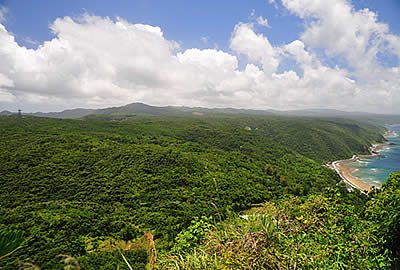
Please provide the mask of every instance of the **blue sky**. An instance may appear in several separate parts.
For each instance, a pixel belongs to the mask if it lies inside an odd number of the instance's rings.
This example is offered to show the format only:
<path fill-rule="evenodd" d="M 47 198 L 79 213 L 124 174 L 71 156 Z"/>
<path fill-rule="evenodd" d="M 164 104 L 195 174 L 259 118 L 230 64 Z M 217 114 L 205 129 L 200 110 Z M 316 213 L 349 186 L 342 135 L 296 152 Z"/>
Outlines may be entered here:
<path fill-rule="evenodd" d="M 221 48 L 227 48 L 232 29 L 237 23 L 250 21 L 252 12 L 257 16 L 267 17 L 272 29 L 263 29 L 270 39 L 272 44 L 277 45 L 289 42 L 297 38 L 303 29 L 303 21 L 284 9 L 276 9 L 273 4 L 268 4 L 266 0 L 234 1 L 225 0 L 215 1 L 210 0 L 198 1 L 170 0 L 172 1 L 136 0 L 131 1 L 123 0 L 106 1 L 102 0 L 93 1 L 89 0 L 42 0 L 38 1 L 22 0 L 3 1 L 0 4 L 7 7 L 9 11 L 7 15 L 8 20 L 5 24 L 10 31 L 14 33 L 19 43 L 26 46 L 33 46 L 24 40 L 28 38 L 40 42 L 51 39 L 53 36 L 48 27 L 56 18 L 67 16 L 76 17 L 85 12 L 99 16 L 121 17 L 133 23 L 141 23 L 159 26 L 164 30 L 165 36 L 169 39 L 180 41 L 185 48 L 205 46 L 201 41 L 201 37 L 208 37 L 212 45 L 216 44 Z M 400 35 L 400 1 L 396 0 L 360 0 L 352 3 L 356 9 L 368 8 L 377 13 L 381 21 L 389 24 L 392 32 Z"/>
<path fill-rule="evenodd" d="M 302 28 L 302 22 L 297 17 L 276 9 L 264 0 L 240 1 L 185 1 L 181 0 L 163 1 L 151 1 L 147 0 L 135 1 L 118 0 L 112 1 L 97 1 L 85 0 L 81 1 L 69 0 L 51 1 L 53 0 L 27 1 L 4 1 L 9 11 L 7 15 L 8 20 L 5 24 L 10 31 L 14 33 L 18 42 L 22 45 L 33 47 L 31 43 L 25 42 L 27 38 L 41 42 L 51 39 L 53 35 L 49 30 L 49 25 L 57 18 L 67 16 L 76 17 L 85 12 L 98 16 L 121 17 L 133 23 L 140 23 L 158 26 L 162 28 L 166 38 L 181 42 L 183 48 L 214 46 L 216 43 L 220 49 L 225 49 L 229 48 L 229 41 L 232 30 L 237 23 L 250 21 L 252 12 L 257 16 L 267 16 L 271 25 L 280 25 L 280 28 L 262 29 L 270 36 L 273 43 L 278 44 L 289 42 L 297 37 Z M 203 37 L 209 38 L 209 45 L 204 44 L 201 39 Z M 281 32 L 281 27 L 286 29 Z"/>
<path fill-rule="evenodd" d="M 161 27 L 164 31 L 166 38 L 181 42 L 184 48 L 213 46 L 217 44 L 220 49 L 228 49 L 230 36 L 234 26 L 239 22 L 247 22 L 252 20 L 251 15 L 254 10 L 255 17 L 261 16 L 267 17 L 271 28 L 267 29 L 259 29 L 267 34 L 272 44 L 277 45 L 289 42 L 297 38 L 303 29 L 303 22 L 300 18 L 281 8 L 276 9 L 273 4 L 268 4 L 268 0 L 233 1 L 225 0 L 215 1 L 211 0 L 197 1 L 171 0 L 172 1 L 136 0 L 131 1 L 123 0 L 115 0 L 111 1 L 103 0 L 42 0 L 38 1 L 22 0 L 2 0 L 0 4 L 8 8 L 6 27 L 13 33 L 20 44 L 29 47 L 35 46 L 25 41 L 28 39 L 40 42 L 51 39 L 53 35 L 49 30 L 49 25 L 57 18 L 67 16 L 76 17 L 85 12 L 99 16 L 121 17 L 133 23 L 142 23 Z M 377 13 L 381 21 L 389 24 L 392 32 L 398 35 L 400 34 L 400 1 L 396 0 L 359 0 L 352 3 L 356 9 L 367 8 Z M 208 46 L 201 41 L 201 37 L 206 37 L 210 40 Z"/>
<path fill-rule="evenodd" d="M 176 105 L 224 107 L 223 106 L 286 109 L 325 107 L 352 110 L 363 109 L 357 103 L 374 100 L 370 105 L 372 111 L 380 111 L 384 105 L 384 111 L 397 113 L 398 92 L 397 69 L 400 57 L 397 53 L 400 33 L 400 0 L 361 0 L 357 1 L 337 0 L 274 0 L 224 1 L 185 1 L 181 0 L 161 1 L 142 0 L 138 1 L 44 0 L 39 1 L 19 0 L 2 0 L 0 4 L 3 16 L 2 24 L 6 35 L 14 37 L 16 43 L 9 46 L 25 56 L 26 48 L 34 50 L 35 57 L 29 53 L 29 65 L 37 64 L 39 60 L 48 63 L 56 60 L 44 43 L 58 41 L 71 45 L 71 51 L 64 55 L 66 61 L 73 55 L 87 55 L 82 49 L 90 46 L 99 49 L 94 42 L 82 47 L 83 35 L 79 40 L 68 30 L 84 35 L 82 27 L 70 30 L 74 27 L 95 25 L 100 27 L 107 17 L 111 18 L 110 27 L 116 27 L 118 20 L 123 20 L 128 25 L 140 24 L 158 27 L 162 33 L 163 39 L 160 49 L 172 42 L 178 44 L 163 60 L 170 65 L 166 70 L 176 69 L 175 57 L 182 64 L 204 63 L 207 68 L 214 61 L 228 65 L 231 71 L 209 81 L 211 76 L 205 68 L 201 76 L 196 76 L 197 86 L 185 92 L 186 82 L 179 80 L 169 84 L 169 80 L 147 83 L 143 83 L 143 78 L 135 77 L 145 73 L 136 66 L 124 69 L 124 73 L 133 72 L 132 78 L 119 80 L 113 74 L 103 85 L 109 85 L 111 99 L 107 97 L 105 89 L 96 90 L 86 89 L 83 96 L 79 96 L 79 90 L 93 84 L 98 89 L 99 79 L 107 76 L 96 74 L 88 76 L 94 80 L 88 82 L 87 71 L 71 75 L 76 82 L 62 91 L 51 93 L 56 84 L 56 78 L 47 78 L 50 66 L 43 67 L 43 63 L 29 70 L 39 79 L 30 82 L 34 90 L 26 89 L 27 83 L 21 74 L 28 71 L 23 68 L 12 73 L 0 75 L 4 82 L 0 94 L 0 108 L 14 109 L 21 105 L 31 110 L 56 110 L 78 106 L 99 107 L 141 101 L 156 105 Z M 335 43 L 335 38 L 324 36 L 330 31 L 337 36 L 338 47 L 323 41 L 328 39 Z M 139 38 L 126 45 L 128 50 L 145 43 Z M 371 82 L 366 74 L 379 69 L 375 82 Z M 118 41 L 111 31 L 103 34 L 116 41 L 114 50 L 118 51 Z M 146 79 L 163 71 L 146 69 Z M 156 51 L 149 50 L 146 56 L 152 65 Z M 120 69 L 122 64 L 110 60 L 109 67 Z M 352 104 L 340 102 L 347 95 L 352 98 Z M 168 93 L 176 98 L 160 98 L 159 93 Z M 367 39 L 367 44 L 352 48 L 354 42 L 362 42 Z M 333 10 L 343 10 L 343 18 L 335 17 L 339 14 Z M 94 24 L 92 19 L 82 20 L 82 16 L 97 18 Z M 64 17 L 70 17 L 74 24 L 67 24 Z M 254 79 L 259 70 L 264 77 Z M 46 47 L 45 57 L 39 47 Z M 53 73 L 63 73 L 62 66 Z M 268 26 L 262 25 L 260 19 L 268 22 Z M 247 100 L 256 100 L 256 104 L 250 104 Z M 98 58 L 104 53 L 98 49 Z M 92 41 L 103 39 L 93 36 Z M 126 55 L 134 60 L 138 56 Z M 64 64 L 69 67 L 77 63 Z M 181 66 L 185 71 L 191 68 Z M 228 83 L 237 80 L 233 86 Z M 384 82 L 377 86 L 377 80 Z M 60 23 L 55 27 L 57 18 Z M 362 9 L 369 9 L 368 14 Z M 354 83 L 353 87 L 346 82 Z M 92 98 L 88 93 L 93 92 Z M 60 81 L 60 88 L 64 87 Z"/>

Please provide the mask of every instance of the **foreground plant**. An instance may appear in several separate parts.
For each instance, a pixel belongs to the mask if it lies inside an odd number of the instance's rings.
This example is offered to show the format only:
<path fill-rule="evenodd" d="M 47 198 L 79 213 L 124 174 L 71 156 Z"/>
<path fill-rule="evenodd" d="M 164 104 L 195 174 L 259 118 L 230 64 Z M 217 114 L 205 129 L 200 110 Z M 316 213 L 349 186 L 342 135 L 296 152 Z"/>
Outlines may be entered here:
<path fill-rule="evenodd" d="M 382 247 L 380 252 L 389 254 L 392 260 L 393 269 L 400 269 L 400 172 L 396 173 L 392 173 L 390 176 L 382 186 L 380 190 L 373 200 L 369 201 L 366 213 L 368 219 L 372 221 L 376 226 L 374 233 L 377 237 Z"/>
<path fill-rule="evenodd" d="M 21 248 L 25 241 L 24 237 L 23 236 L 23 232 L 19 231 L 0 231 L 0 259 L 2 259 L 10 255 L 16 251 Z"/>
<path fill-rule="evenodd" d="M 380 253 L 377 239 L 371 232 L 374 226 L 371 222 L 361 219 L 351 205 L 342 203 L 339 192 L 331 188 L 325 196 L 321 195 L 310 196 L 304 203 L 297 198 L 287 198 L 276 203 L 267 203 L 263 206 L 249 213 L 245 218 L 236 217 L 211 228 L 203 239 L 201 245 L 190 250 L 166 255 L 159 260 L 159 269 L 384 269 L 389 267 L 389 259 Z"/>

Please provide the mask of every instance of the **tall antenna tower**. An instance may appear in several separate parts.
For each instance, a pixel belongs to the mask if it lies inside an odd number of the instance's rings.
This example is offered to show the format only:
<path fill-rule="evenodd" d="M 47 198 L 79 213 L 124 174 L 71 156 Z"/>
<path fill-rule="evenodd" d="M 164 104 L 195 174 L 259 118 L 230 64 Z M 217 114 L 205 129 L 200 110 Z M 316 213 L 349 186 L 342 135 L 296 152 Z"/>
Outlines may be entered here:
<path fill-rule="evenodd" d="M 22 110 L 20 109 L 18 109 L 18 117 L 21 118 L 22 116 Z"/>

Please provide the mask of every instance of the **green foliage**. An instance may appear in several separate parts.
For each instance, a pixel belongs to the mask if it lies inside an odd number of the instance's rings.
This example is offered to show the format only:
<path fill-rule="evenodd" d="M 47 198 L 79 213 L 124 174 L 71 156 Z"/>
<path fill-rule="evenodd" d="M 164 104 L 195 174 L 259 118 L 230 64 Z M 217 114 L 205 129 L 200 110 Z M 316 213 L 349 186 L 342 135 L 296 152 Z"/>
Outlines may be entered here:
<path fill-rule="evenodd" d="M 257 131 L 264 136 L 271 138 L 311 159 L 321 162 L 343 159 L 351 157 L 353 153 L 368 153 L 368 146 L 373 142 L 382 142 L 384 141 L 382 128 L 371 124 L 357 122 L 347 119 L 332 119 L 328 118 L 324 119 L 308 118 L 279 118 L 260 124 Z"/>
<path fill-rule="evenodd" d="M 200 244 L 207 232 L 212 226 L 213 219 L 203 216 L 200 218 L 196 217 L 191 221 L 191 225 L 186 229 L 178 234 L 175 240 L 175 244 L 171 251 L 175 253 L 181 252 L 190 248 L 192 248 Z"/>
<path fill-rule="evenodd" d="M 380 191 L 374 198 L 374 199 L 368 202 L 366 213 L 368 219 L 374 222 L 375 226 L 374 234 L 379 240 L 383 247 L 381 251 L 384 254 L 389 253 L 393 261 L 393 265 L 396 269 L 400 267 L 400 192 L 400 172 L 392 173 L 390 176 L 382 186 Z"/>
<path fill-rule="evenodd" d="M 237 217 L 217 225 L 206 235 L 203 244 L 196 248 L 175 254 L 164 255 L 159 262 L 159 269 L 297 269 L 387 269 L 390 265 L 387 256 L 379 253 L 379 247 L 375 238 L 371 238 L 369 229 L 374 225 L 370 222 L 362 219 L 351 205 L 343 204 L 338 190 L 330 189 L 326 195 L 312 195 L 304 202 L 294 197 L 282 199 L 275 203 L 267 203 L 255 212 L 249 214 L 247 220 Z"/>
<path fill-rule="evenodd" d="M 18 249 L 21 248 L 24 243 L 25 240 L 23 236 L 23 232 L 19 231 L 14 231 L 16 230 L 10 231 L 0 230 L 0 259 L 2 259 L 8 256 L 9 256 Z"/>
<path fill-rule="evenodd" d="M 129 270 L 131 266 L 131 268 L 135 270 L 139 270 L 146 269 L 147 258 L 147 254 L 146 250 L 130 250 L 122 252 L 129 263 L 129 266 L 127 265 L 121 256 L 118 250 L 111 252 L 106 252 L 90 253 L 84 256 L 81 256 L 76 258 L 79 262 L 82 269 L 99 270 L 116 270 L 114 269 Z"/>
<path fill-rule="evenodd" d="M 378 135 L 352 122 L 350 126 L 342 125 L 344 120 L 330 121 L 250 116 L 231 117 L 219 116 L 206 118 L 190 117 L 158 117 L 138 116 L 126 118 L 122 115 L 107 122 L 93 116 L 87 120 L 66 120 L 31 117 L 0 117 L 0 223 L 11 229 L 22 230 L 29 238 L 26 249 L 15 251 L 15 256 L 22 260 L 30 258 L 31 262 L 45 269 L 63 269 L 56 255 L 67 254 L 74 257 L 88 269 L 96 268 L 95 252 L 106 261 L 122 261 L 121 256 L 114 252 L 104 253 L 89 240 L 103 238 L 134 242 L 140 240 L 145 230 L 154 232 L 157 249 L 165 250 L 174 246 L 174 239 L 178 241 L 175 247 L 179 250 L 196 245 L 205 231 L 206 221 L 193 224 L 190 229 L 176 238 L 179 233 L 189 227 L 194 217 L 199 216 L 226 218 L 229 213 L 248 209 L 255 205 L 291 194 L 303 199 L 312 194 L 319 194 L 327 187 L 334 187 L 339 179 L 335 172 L 320 165 L 320 160 L 337 158 L 334 152 L 344 145 L 331 145 L 323 136 L 327 135 L 344 139 L 346 150 L 339 155 L 350 155 L 353 148 L 379 139 Z M 17 261 L 9 256 L 0 262 L 0 267 L 16 267 Z M 363 201 L 357 196 L 347 196 L 347 203 L 358 202 L 359 209 L 363 209 Z M 141 257 L 127 258 L 131 264 L 143 264 Z M 300 133 L 289 133 L 293 124 Z M 303 157 L 302 153 L 314 158 L 319 162 Z M 319 139 L 307 143 L 309 136 Z M 358 136 L 362 141 L 347 140 Z M 253 130 L 246 130 L 244 126 L 250 126 Z M 317 129 L 309 129 L 312 124 Z"/>

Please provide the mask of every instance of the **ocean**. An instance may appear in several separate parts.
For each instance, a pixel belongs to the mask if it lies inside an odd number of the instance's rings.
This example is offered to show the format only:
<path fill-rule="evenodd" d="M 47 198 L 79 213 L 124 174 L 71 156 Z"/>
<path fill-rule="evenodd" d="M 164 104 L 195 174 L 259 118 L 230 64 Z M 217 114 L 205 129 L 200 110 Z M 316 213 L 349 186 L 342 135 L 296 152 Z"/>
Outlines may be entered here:
<path fill-rule="evenodd" d="M 398 137 L 387 138 L 388 141 L 393 143 L 396 145 L 385 146 L 383 150 L 379 153 L 385 156 L 385 158 L 377 158 L 361 159 L 360 161 L 351 163 L 346 166 L 353 169 L 351 173 L 352 175 L 373 186 L 378 187 L 384 182 L 391 172 L 400 171 L 400 136 L 396 136 Z M 400 125 L 387 127 L 388 129 L 394 131 L 400 135 Z"/>

